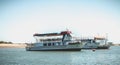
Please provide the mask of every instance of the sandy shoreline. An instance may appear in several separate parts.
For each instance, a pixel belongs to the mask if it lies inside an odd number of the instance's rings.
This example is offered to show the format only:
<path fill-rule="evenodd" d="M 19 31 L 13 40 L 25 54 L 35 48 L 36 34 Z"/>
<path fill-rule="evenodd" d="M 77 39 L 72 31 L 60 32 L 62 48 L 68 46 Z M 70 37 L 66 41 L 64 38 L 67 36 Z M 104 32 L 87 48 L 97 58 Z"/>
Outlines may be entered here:
<path fill-rule="evenodd" d="M 4 44 L 0 44 L 0 48 L 25 48 L 26 46 L 26 44 L 20 44 L 16 43 L 10 44 L 6 44 L 2 43 Z"/>

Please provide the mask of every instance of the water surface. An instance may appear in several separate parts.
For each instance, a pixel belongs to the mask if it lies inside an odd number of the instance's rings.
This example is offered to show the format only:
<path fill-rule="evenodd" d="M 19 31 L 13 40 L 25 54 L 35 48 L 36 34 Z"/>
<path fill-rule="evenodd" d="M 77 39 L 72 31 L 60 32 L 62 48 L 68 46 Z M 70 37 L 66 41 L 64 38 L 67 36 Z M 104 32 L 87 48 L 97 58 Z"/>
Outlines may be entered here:
<path fill-rule="evenodd" d="M 0 65 L 120 65 L 120 46 L 111 46 L 113 47 L 109 47 L 111 48 L 107 50 L 96 50 L 94 53 L 92 50 L 88 50 L 74 51 L 27 51 L 23 48 L 0 48 Z"/>

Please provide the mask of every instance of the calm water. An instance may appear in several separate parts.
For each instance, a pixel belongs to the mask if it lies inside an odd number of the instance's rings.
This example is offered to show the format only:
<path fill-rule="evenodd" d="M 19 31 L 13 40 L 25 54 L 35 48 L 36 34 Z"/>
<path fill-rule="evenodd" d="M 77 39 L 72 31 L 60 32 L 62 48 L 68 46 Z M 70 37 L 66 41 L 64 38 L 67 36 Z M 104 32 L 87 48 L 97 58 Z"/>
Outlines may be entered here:
<path fill-rule="evenodd" d="M 120 65 L 120 46 L 114 46 L 109 49 L 107 50 L 96 50 L 94 53 L 92 50 L 88 50 L 74 51 L 26 51 L 25 49 L 21 48 L 0 48 L 0 65 Z"/>

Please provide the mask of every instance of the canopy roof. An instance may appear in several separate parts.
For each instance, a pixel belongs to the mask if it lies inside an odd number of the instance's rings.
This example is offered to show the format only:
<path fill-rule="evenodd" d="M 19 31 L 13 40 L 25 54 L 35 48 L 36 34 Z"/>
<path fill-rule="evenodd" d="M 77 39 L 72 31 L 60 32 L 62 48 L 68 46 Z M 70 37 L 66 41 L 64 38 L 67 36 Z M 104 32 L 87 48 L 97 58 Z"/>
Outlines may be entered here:
<path fill-rule="evenodd" d="M 94 37 L 94 39 L 103 40 L 107 39 L 104 37 Z"/>
<path fill-rule="evenodd" d="M 58 36 L 66 34 L 70 34 L 72 32 L 70 31 L 63 31 L 59 33 L 48 33 L 40 34 L 36 33 L 32 36 Z"/>

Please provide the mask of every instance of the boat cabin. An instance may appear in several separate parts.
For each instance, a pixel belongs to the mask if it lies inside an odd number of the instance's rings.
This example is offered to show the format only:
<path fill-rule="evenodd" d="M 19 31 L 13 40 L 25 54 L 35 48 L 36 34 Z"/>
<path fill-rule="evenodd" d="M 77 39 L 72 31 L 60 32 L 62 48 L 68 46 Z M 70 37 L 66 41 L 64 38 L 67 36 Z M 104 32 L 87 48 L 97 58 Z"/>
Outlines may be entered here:
<path fill-rule="evenodd" d="M 82 38 L 81 41 L 84 45 L 83 48 L 96 48 L 100 45 L 105 45 L 106 43 L 106 38 L 102 37 L 93 37 L 91 38 Z"/>
<path fill-rule="evenodd" d="M 49 33 L 39 34 L 35 34 L 33 35 L 36 40 L 36 41 L 35 45 L 38 46 L 53 46 L 64 45 L 68 45 L 67 41 L 68 42 L 72 40 L 72 36 L 70 35 L 71 33 L 71 31 L 63 31 L 59 33 Z"/>
<path fill-rule="evenodd" d="M 95 42 L 101 45 L 103 45 L 107 44 L 107 39 L 104 37 L 94 37 Z"/>

